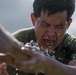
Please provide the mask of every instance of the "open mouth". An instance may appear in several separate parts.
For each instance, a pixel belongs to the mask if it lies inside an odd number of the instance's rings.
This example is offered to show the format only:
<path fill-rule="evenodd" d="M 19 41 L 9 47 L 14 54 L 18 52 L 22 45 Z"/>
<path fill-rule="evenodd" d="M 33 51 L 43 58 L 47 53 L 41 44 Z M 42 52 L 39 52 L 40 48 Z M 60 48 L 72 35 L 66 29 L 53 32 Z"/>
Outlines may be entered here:
<path fill-rule="evenodd" d="M 52 49 L 56 44 L 56 42 L 57 44 L 56 39 L 44 38 L 43 39 L 43 43 L 44 47 L 48 49 Z"/>

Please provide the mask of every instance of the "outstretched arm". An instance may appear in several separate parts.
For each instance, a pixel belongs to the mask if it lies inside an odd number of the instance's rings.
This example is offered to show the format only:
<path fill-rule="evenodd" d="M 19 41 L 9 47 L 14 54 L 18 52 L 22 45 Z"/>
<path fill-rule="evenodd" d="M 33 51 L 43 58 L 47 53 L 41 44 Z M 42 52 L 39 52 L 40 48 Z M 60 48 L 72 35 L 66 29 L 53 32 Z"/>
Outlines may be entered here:
<path fill-rule="evenodd" d="M 24 46 L 16 39 L 6 30 L 1 26 L 0 27 L 0 53 L 5 53 L 10 55 L 15 59 L 19 59 L 23 57 L 24 57 L 23 52 L 22 54 L 21 49 L 24 49 Z"/>
<path fill-rule="evenodd" d="M 0 52 L 5 53 L 7 53 L 5 54 L 11 56 L 11 60 L 13 58 L 14 59 L 13 64 L 14 65 L 20 70 L 30 72 L 37 72 L 35 73 L 39 72 L 43 72 L 47 74 L 45 75 L 76 75 L 76 67 L 72 66 L 68 66 L 57 61 L 56 60 L 45 55 L 41 52 L 36 49 L 28 47 L 24 47 L 24 46 L 19 43 L 21 42 L 19 42 L 4 29 L 1 27 L 0 30 Z M 9 64 L 8 62 L 4 60 L 6 62 Z"/>
<path fill-rule="evenodd" d="M 76 67 L 75 66 L 71 66 L 63 64 L 54 59 L 47 56 L 36 50 L 34 52 L 32 49 L 31 54 L 30 53 L 29 55 L 31 56 L 30 60 L 25 61 L 24 59 L 21 63 L 20 60 L 16 60 L 15 63 L 15 64 L 20 70 L 30 72 L 36 72 L 34 73 L 43 72 L 47 74 L 45 75 L 76 75 Z M 32 57 L 32 56 L 30 55 L 32 54 L 34 54 L 36 55 Z M 29 49 L 29 51 L 30 51 L 30 50 Z M 25 54 L 25 51 L 24 52 Z M 27 53 L 28 53 L 28 52 L 27 51 Z"/>

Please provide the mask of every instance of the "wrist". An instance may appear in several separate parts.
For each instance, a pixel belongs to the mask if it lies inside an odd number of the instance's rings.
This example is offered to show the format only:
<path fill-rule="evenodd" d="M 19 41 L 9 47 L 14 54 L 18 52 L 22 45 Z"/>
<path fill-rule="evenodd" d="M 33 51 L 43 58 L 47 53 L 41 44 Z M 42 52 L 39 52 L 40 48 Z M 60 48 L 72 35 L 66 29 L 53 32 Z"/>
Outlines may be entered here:
<path fill-rule="evenodd" d="M 64 64 L 62 64 L 54 59 L 52 58 L 47 58 L 49 57 L 46 58 L 47 62 L 46 60 L 45 70 L 44 71 L 46 75 L 66 75 L 66 72 L 64 71 L 65 69 L 64 68 Z"/>

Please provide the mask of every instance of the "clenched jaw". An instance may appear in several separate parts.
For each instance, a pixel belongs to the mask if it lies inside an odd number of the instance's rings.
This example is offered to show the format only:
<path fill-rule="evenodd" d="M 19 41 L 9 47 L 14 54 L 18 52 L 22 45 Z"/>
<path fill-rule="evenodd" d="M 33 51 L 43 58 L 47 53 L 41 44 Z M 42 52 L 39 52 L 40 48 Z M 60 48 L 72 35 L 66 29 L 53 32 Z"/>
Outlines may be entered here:
<path fill-rule="evenodd" d="M 43 47 L 48 49 L 48 50 L 52 49 L 56 46 L 57 42 L 57 38 L 53 38 L 44 36 L 42 40 Z"/>

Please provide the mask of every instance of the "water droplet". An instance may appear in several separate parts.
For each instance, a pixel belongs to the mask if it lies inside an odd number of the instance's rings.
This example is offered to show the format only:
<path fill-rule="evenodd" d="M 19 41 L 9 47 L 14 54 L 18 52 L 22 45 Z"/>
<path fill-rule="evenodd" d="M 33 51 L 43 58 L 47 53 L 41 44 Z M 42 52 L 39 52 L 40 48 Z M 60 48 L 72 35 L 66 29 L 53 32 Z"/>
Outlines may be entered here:
<path fill-rule="evenodd" d="M 18 68 L 15 69 L 18 70 Z"/>
<path fill-rule="evenodd" d="M 62 57 L 61 60 L 64 60 Z"/>
<path fill-rule="evenodd" d="M 73 45 L 72 43 L 71 45 Z"/>
<path fill-rule="evenodd" d="M 55 51 L 53 49 L 53 54 L 55 54 Z"/>
<path fill-rule="evenodd" d="M 32 51 L 35 51 L 35 49 L 32 49 Z"/>
<path fill-rule="evenodd" d="M 59 60 L 61 60 L 61 58 L 59 56 Z"/>
<path fill-rule="evenodd" d="M 54 54 L 53 56 L 51 57 L 55 59 L 56 58 Z"/>
<path fill-rule="evenodd" d="M 57 34 L 60 35 L 60 33 Z"/>
<path fill-rule="evenodd" d="M 21 47 L 21 50 L 24 50 L 25 48 L 26 47 Z"/>
<path fill-rule="evenodd" d="M 28 37 L 27 34 L 26 37 Z"/>
<path fill-rule="evenodd" d="M 53 46 L 49 46 L 50 50 L 52 47 Z"/>
<path fill-rule="evenodd" d="M 73 57 L 74 60 L 76 57 Z"/>
<path fill-rule="evenodd" d="M 67 43 L 70 44 L 70 42 Z"/>
<path fill-rule="evenodd" d="M 30 47 L 31 47 L 34 52 L 37 48 L 37 50 L 41 50 L 43 54 L 45 54 L 47 56 L 51 56 L 50 53 L 52 50 L 52 54 L 51 52 L 52 56 L 55 55 L 55 51 L 53 50 L 44 49 L 41 45 L 41 48 L 38 43 L 33 41 L 32 39 L 31 41 L 26 43 L 25 46 Z M 50 47 L 51 49 L 51 46 Z"/>
<path fill-rule="evenodd" d="M 30 44 L 28 43 L 25 44 L 26 47 L 30 47 Z"/>
<path fill-rule="evenodd" d="M 15 74 L 18 75 L 18 73 Z"/>
<path fill-rule="evenodd" d="M 66 60 L 69 62 L 71 60 Z"/>
<path fill-rule="evenodd" d="M 5 54 L 4 53 L 0 53 L 0 56 L 5 56 Z"/>
<path fill-rule="evenodd" d="M 46 37 L 44 38 L 48 39 L 48 37 Z"/>
<path fill-rule="evenodd" d="M 65 50 L 62 51 L 65 53 Z"/>

